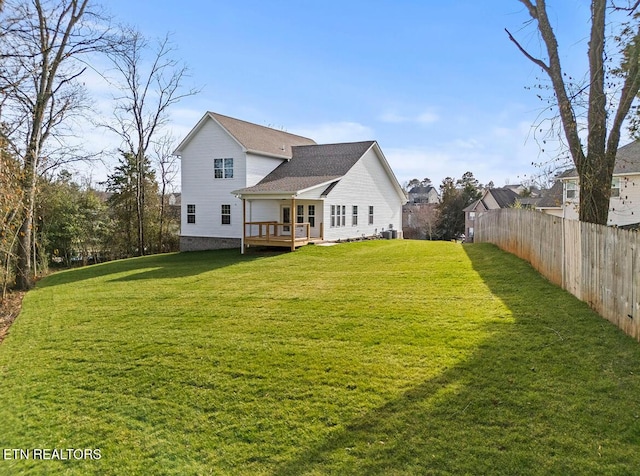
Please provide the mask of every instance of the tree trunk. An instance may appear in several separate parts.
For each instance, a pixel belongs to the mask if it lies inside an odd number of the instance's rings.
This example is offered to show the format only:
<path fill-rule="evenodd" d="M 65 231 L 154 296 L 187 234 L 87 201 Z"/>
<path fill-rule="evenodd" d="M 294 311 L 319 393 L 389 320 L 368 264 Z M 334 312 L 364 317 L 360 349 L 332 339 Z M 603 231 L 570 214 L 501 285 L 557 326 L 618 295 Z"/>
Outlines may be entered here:
<path fill-rule="evenodd" d="M 34 210 L 36 183 L 33 171 L 27 171 L 23 187 L 25 191 L 25 201 L 23 205 L 23 218 L 19 233 L 18 244 L 16 270 L 16 287 L 21 290 L 30 290 L 33 286 L 33 269 L 31 256 L 33 244 L 32 239 L 33 218 Z"/>
<path fill-rule="evenodd" d="M 139 152 L 136 160 L 137 174 L 136 207 L 137 217 L 137 226 L 138 256 L 145 256 L 145 229 L 144 231 L 145 199 L 144 193 L 145 185 L 145 178 L 144 155 L 143 157 Z"/>
<path fill-rule="evenodd" d="M 596 224 L 606 225 L 608 220 L 609 203 L 611 190 L 611 181 L 615 160 L 615 151 L 606 153 L 596 154 L 590 154 L 585 157 L 582 168 L 580 181 L 579 210 L 579 220 Z"/>

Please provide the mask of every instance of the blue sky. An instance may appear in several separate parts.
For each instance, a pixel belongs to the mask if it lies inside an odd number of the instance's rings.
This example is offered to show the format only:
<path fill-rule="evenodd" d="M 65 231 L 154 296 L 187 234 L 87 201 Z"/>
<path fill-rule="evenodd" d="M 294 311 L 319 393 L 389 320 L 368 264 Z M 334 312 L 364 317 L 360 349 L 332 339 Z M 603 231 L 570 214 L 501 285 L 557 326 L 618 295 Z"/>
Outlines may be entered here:
<path fill-rule="evenodd" d="M 179 103 L 172 111 L 172 132 L 181 139 L 207 110 L 305 135 L 321 143 L 376 139 L 401 183 L 413 178 L 430 178 L 437 187 L 445 176 L 459 177 L 469 170 L 484 184 L 491 180 L 498 186 L 523 180 L 540 171 L 531 163 L 549 160 L 532 136 L 532 125 L 538 121 L 544 105 L 528 87 L 537 84 L 542 72 L 520 54 L 504 32 L 506 27 L 536 54 L 541 50 L 534 28 L 524 26 L 528 14 L 518 0 L 424 0 L 220 1 L 108 0 L 108 8 L 117 19 L 137 26 L 146 36 L 159 37 L 170 31 L 180 56 L 192 70 L 188 85 L 203 88 L 200 94 Z M 588 2 L 581 0 L 549 0 L 550 15 L 556 27 L 567 71 L 585 69 Z"/>

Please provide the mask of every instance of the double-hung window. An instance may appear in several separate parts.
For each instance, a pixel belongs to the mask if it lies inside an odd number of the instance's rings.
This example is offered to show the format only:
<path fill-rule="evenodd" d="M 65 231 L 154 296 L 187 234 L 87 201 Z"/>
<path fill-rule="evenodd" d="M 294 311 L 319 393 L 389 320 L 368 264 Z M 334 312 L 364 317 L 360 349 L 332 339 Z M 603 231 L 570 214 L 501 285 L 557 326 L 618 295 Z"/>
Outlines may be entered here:
<path fill-rule="evenodd" d="M 620 178 L 618 177 L 613 177 L 612 179 L 611 192 L 611 197 L 619 197 L 620 195 Z"/>
<path fill-rule="evenodd" d="M 231 223 L 231 205 L 227 204 L 222 204 L 221 207 L 221 224 L 226 225 L 230 225 Z"/>
<path fill-rule="evenodd" d="M 577 198 L 578 198 L 578 184 L 576 180 L 570 180 L 566 182 L 566 199 L 569 200 L 573 200 Z"/>
<path fill-rule="evenodd" d="M 374 223 L 374 206 L 369 206 L 368 223 L 369 225 L 373 225 Z"/>
<path fill-rule="evenodd" d="M 331 205 L 331 210 L 330 219 L 331 227 L 337 227 L 346 226 L 346 205 Z"/>
<path fill-rule="evenodd" d="M 297 208 L 296 213 L 296 223 L 304 223 L 304 205 L 297 205 L 296 208 Z"/>
<path fill-rule="evenodd" d="M 358 222 L 358 206 L 354 205 L 353 207 L 352 205 L 352 224 L 353 226 L 357 226 Z"/>
<path fill-rule="evenodd" d="M 196 205 L 194 204 L 188 204 L 187 207 L 187 223 L 190 224 L 195 224 L 196 222 Z"/>
<path fill-rule="evenodd" d="M 233 158 L 215 158 L 214 161 L 214 178 L 219 179 L 229 179 L 233 178 Z"/>

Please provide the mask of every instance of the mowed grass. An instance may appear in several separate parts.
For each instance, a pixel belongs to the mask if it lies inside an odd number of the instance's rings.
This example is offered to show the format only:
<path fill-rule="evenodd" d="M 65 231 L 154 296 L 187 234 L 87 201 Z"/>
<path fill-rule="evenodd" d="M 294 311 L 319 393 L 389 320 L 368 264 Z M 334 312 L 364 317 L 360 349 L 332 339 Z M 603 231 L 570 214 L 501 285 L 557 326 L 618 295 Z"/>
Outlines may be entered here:
<path fill-rule="evenodd" d="M 25 297 L 23 311 L 0 348 L 0 449 L 100 449 L 100 460 L 0 460 L 0 474 L 287 474 L 634 474 L 640 470 L 640 345 L 563 291 L 545 281 L 524 262 L 489 245 L 407 241 L 354 242 L 332 247 L 306 247 L 292 253 L 222 251 L 154 256 L 99 265 L 51 275 Z"/>

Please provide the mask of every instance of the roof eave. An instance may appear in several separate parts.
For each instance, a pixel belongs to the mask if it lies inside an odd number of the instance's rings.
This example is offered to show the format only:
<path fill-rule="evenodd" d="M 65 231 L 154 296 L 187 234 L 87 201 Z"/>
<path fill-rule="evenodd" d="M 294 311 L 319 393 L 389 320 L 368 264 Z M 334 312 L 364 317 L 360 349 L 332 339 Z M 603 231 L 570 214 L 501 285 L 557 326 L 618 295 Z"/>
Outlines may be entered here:
<path fill-rule="evenodd" d="M 187 135 L 180 143 L 172 154 L 181 157 L 183 151 L 187 145 L 197 133 L 201 129 L 205 123 L 207 119 L 211 119 L 229 135 L 241 148 L 244 153 L 248 152 L 247 151 L 246 147 L 226 128 L 220 123 L 210 111 L 207 111 L 203 116 Z"/>
<path fill-rule="evenodd" d="M 251 149 L 244 149 L 244 152 L 250 154 L 258 155 L 275 158 L 282 159 L 288 161 L 292 160 L 290 155 L 285 155 L 275 154 L 257 150 Z"/>

